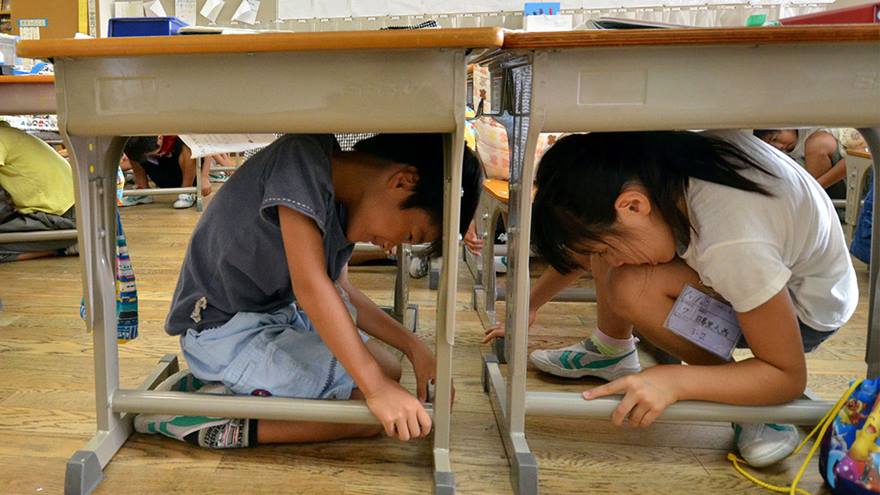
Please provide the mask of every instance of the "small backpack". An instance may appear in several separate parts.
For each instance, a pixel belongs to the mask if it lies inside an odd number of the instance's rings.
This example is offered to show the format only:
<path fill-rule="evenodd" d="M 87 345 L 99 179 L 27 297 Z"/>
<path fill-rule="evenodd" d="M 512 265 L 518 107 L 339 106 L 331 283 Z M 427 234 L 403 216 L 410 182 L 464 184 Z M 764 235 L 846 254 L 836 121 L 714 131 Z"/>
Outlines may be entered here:
<path fill-rule="evenodd" d="M 831 489 L 834 495 L 864 495 L 880 493 L 880 445 L 877 440 L 880 435 L 880 403 L 877 399 L 880 379 L 863 381 L 846 397 L 838 411 L 831 420 L 830 426 L 822 439 L 819 462 L 820 474 Z"/>

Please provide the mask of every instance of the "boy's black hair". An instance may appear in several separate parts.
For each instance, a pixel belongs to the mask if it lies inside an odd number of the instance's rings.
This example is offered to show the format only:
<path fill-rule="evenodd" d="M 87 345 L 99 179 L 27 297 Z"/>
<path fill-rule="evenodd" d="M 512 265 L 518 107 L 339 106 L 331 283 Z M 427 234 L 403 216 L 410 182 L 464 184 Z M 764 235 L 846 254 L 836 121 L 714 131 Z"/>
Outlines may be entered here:
<path fill-rule="evenodd" d="M 754 129 L 752 134 L 760 139 L 764 140 L 766 138 L 772 138 L 776 135 L 780 133 L 780 129 Z"/>
<path fill-rule="evenodd" d="M 412 193 L 401 205 L 402 209 L 418 208 L 427 212 L 433 223 L 442 229 L 443 223 L 445 151 L 443 134 L 431 133 L 427 134 L 379 134 L 354 144 L 354 150 L 396 163 L 410 165 L 417 169 L 418 181 Z M 475 154 L 465 146 L 462 167 L 462 192 L 460 218 L 460 234 L 465 233 L 477 207 L 482 181 L 481 167 Z M 430 249 L 431 255 L 439 255 L 442 250 L 442 231 L 441 237 L 433 242 Z"/>
<path fill-rule="evenodd" d="M 139 163 L 146 161 L 146 154 L 154 151 L 159 147 L 157 136 L 136 136 L 132 137 L 129 137 L 124 147 L 124 153 L 130 160 Z"/>
<path fill-rule="evenodd" d="M 680 208 L 684 200 L 690 177 L 764 195 L 772 195 L 763 186 L 739 174 L 741 170 L 755 168 L 768 175 L 776 177 L 734 145 L 716 138 L 691 132 L 617 132 L 570 135 L 561 139 L 546 152 L 540 161 L 536 181 L 537 192 L 533 205 L 533 242 L 537 252 L 559 272 L 566 273 L 581 266 L 570 257 L 573 252 L 588 254 L 581 246 L 586 242 L 602 242 L 602 237 L 616 234 L 614 225 L 617 219 L 614 202 L 627 184 L 639 183 L 647 189 L 650 200 L 670 226 L 677 241 L 687 246 L 693 228 L 687 216 Z"/>

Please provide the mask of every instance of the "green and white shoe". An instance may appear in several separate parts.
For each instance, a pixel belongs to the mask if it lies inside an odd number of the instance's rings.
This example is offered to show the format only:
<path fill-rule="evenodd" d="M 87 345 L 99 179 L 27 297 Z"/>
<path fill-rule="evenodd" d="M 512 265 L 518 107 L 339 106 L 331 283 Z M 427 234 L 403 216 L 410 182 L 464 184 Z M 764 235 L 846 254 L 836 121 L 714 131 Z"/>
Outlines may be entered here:
<path fill-rule="evenodd" d="M 154 414 L 137 414 L 134 419 L 134 427 L 137 432 L 148 434 L 159 434 L 182 441 L 186 441 L 185 437 L 194 432 L 205 429 L 211 426 L 216 426 L 228 424 L 231 419 L 200 416 L 189 416 Z M 194 377 L 187 369 L 173 374 L 156 387 L 156 391 L 173 391 L 227 395 L 232 393 L 220 383 L 204 382 Z"/>
<path fill-rule="evenodd" d="M 799 435 L 795 426 L 788 424 L 744 424 L 732 423 L 735 434 L 735 439 L 740 455 L 751 466 L 760 468 L 774 464 L 789 456 L 797 446 L 799 441 Z"/>
<path fill-rule="evenodd" d="M 638 355 L 635 347 L 616 355 L 610 356 L 600 353 L 588 339 L 573 345 L 553 350 L 537 350 L 531 353 L 530 358 L 531 362 L 540 370 L 553 375 L 566 378 L 580 378 L 588 376 L 596 377 L 611 381 L 626 375 L 637 373 L 641 371 Z"/>

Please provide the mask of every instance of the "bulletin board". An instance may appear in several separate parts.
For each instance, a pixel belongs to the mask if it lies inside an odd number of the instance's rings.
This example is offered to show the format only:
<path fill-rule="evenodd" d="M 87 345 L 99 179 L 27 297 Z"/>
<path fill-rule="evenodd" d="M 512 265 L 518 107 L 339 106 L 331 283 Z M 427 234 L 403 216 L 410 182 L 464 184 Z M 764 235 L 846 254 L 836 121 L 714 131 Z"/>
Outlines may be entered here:
<path fill-rule="evenodd" d="M 79 28 L 79 5 L 78 0 L 14 0 L 11 4 L 11 17 L 13 25 L 13 30 L 11 34 L 25 38 L 31 38 L 35 34 L 41 39 L 72 38 Z M 24 33 L 19 29 L 20 19 L 25 27 Z"/>

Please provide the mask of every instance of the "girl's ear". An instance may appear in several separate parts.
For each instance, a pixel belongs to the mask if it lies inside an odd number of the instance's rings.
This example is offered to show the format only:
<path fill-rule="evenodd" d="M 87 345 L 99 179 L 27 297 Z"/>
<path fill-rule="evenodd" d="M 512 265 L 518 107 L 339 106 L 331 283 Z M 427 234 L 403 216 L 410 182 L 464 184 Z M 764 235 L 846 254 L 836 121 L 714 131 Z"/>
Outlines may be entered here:
<path fill-rule="evenodd" d="M 418 173 L 416 168 L 412 166 L 406 166 L 395 172 L 389 179 L 388 186 L 393 189 L 400 188 L 408 190 L 411 190 L 415 188 L 418 182 Z"/>
<path fill-rule="evenodd" d="M 615 211 L 616 209 L 619 221 L 634 220 L 640 217 L 647 217 L 651 214 L 652 205 L 647 195 L 647 192 L 643 186 L 639 185 L 625 187 L 615 201 Z"/>

